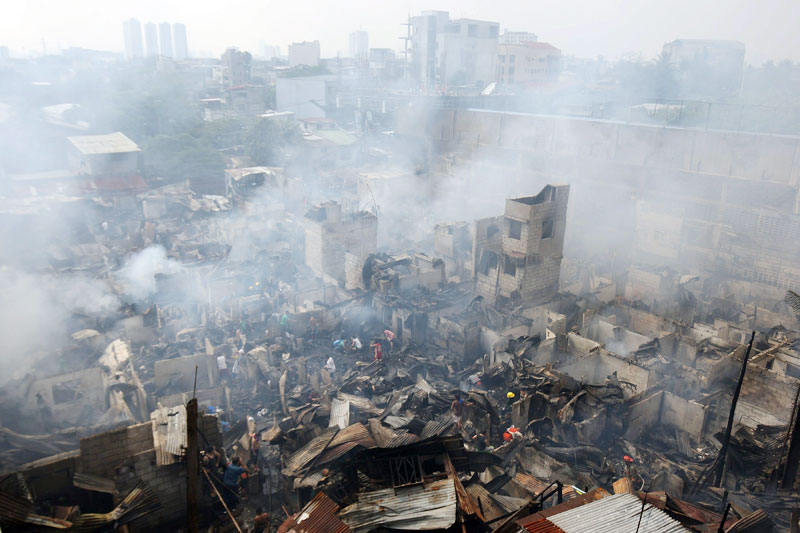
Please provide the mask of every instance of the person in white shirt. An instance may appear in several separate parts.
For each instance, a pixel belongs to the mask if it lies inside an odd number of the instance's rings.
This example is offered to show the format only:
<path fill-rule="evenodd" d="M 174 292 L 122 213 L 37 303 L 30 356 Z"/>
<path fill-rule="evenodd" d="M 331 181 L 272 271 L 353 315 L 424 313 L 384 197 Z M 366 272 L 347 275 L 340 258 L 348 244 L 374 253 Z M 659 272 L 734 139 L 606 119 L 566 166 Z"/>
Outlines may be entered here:
<path fill-rule="evenodd" d="M 334 373 L 336 369 L 335 362 L 332 356 L 329 356 L 329 357 L 324 367 L 330 374 Z"/>

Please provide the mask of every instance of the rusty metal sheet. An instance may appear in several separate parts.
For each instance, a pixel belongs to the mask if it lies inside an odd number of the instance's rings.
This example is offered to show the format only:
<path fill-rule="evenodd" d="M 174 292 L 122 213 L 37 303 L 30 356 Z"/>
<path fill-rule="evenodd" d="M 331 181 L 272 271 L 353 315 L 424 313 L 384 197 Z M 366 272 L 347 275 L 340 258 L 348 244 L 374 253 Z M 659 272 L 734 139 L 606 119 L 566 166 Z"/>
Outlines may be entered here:
<path fill-rule="evenodd" d="M 347 533 L 351 529 L 336 516 L 340 507 L 323 492 L 319 492 L 300 512 L 284 521 L 278 529 L 277 533 L 286 533 L 290 531 L 297 533 Z"/>
<path fill-rule="evenodd" d="M 453 479 L 448 478 L 425 485 L 420 484 L 403 487 L 385 489 L 359 494 L 357 502 L 341 510 L 338 517 L 356 533 L 366 533 L 378 527 L 405 530 L 423 530 L 446 529 L 455 523 L 457 506 L 455 486 Z"/>

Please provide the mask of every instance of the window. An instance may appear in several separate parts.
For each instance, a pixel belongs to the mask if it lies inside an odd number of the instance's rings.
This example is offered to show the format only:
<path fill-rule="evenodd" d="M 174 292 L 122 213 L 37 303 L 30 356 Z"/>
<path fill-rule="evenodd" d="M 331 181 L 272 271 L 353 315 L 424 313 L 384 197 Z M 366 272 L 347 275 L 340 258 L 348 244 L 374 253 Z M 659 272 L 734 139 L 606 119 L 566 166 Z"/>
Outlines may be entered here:
<path fill-rule="evenodd" d="M 509 75 L 513 75 L 515 71 L 515 69 L 514 65 L 510 65 L 508 68 L 508 73 Z"/>
<path fill-rule="evenodd" d="M 553 237 L 554 227 L 554 221 L 551 219 L 545 219 L 542 223 L 542 239 L 548 239 Z"/>
<path fill-rule="evenodd" d="M 522 223 L 515 220 L 509 219 L 509 237 L 513 239 L 517 240 L 521 239 L 521 233 Z"/>
<path fill-rule="evenodd" d="M 515 55 L 510 55 L 509 58 L 509 62 L 512 64 L 516 63 L 515 62 Z"/>
<path fill-rule="evenodd" d="M 494 225 L 490 225 L 487 229 L 487 238 L 491 238 L 494 235 L 499 232 L 499 228 L 498 227 Z"/>
<path fill-rule="evenodd" d="M 500 62 L 503 62 L 503 64 L 506 60 L 506 55 L 500 55 L 499 58 Z"/>
<path fill-rule="evenodd" d="M 516 264 L 511 258 L 506 256 L 504 263 L 504 273 L 511 276 L 516 276 Z"/>
<path fill-rule="evenodd" d="M 497 26 L 490 26 L 489 29 L 489 37 L 492 38 L 497 38 L 499 34 L 499 27 Z"/>
<path fill-rule="evenodd" d="M 469 37 L 477 37 L 478 35 L 478 26 L 475 24 L 469 24 L 468 27 L 468 33 Z"/>

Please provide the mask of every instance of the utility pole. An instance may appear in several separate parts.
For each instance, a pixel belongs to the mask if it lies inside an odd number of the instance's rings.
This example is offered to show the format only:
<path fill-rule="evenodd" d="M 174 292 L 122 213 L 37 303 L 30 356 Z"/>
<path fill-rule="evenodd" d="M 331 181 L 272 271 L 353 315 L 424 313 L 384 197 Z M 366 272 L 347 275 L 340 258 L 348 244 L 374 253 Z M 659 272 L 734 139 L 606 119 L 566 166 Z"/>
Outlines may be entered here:
<path fill-rule="evenodd" d="M 791 435 L 787 457 L 781 481 L 781 488 L 786 489 L 792 489 L 794 485 L 800 465 L 800 426 L 800 416 L 797 412 L 798 407 L 797 402 L 800 397 L 800 388 L 799 386 L 793 413 L 793 418 L 789 423 L 789 427 L 788 431 L 791 431 Z"/>
<path fill-rule="evenodd" d="M 198 413 L 198 404 L 196 398 L 192 398 L 186 405 L 187 427 L 187 500 L 187 526 L 189 533 L 198 533 L 199 527 L 199 507 L 198 503 L 199 495 L 199 480 L 200 482 L 198 435 L 197 419 Z"/>
<path fill-rule="evenodd" d="M 745 375 L 748 361 L 753 345 L 755 334 L 753 330 L 749 344 L 745 353 L 739 377 L 732 400 L 725 434 L 719 456 L 717 461 L 716 468 L 714 486 L 719 488 L 722 478 L 734 420 L 735 411 Z"/>

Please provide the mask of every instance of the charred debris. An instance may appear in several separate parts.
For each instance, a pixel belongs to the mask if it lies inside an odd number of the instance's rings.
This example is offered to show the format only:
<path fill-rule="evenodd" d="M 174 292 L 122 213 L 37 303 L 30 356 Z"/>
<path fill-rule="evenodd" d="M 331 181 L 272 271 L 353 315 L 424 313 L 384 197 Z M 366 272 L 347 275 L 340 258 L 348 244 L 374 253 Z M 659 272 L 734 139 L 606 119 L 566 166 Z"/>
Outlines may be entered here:
<path fill-rule="evenodd" d="M 93 216 L 80 244 L 51 242 L 38 251 L 47 258 L 48 275 L 58 280 L 79 273 L 95 278 L 123 303 L 105 316 L 72 315 L 70 340 L 51 352 L 27 354 L 33 360 L 59 360 L 58 368 L 35 364 L 5 385 L 0 433 L 0 523 L 5 531 L 203 530 L 207 531 L 356 532 L 393 530 L 514 531 L 587 531 L 594 522 L 614 531 L 784 531 L 797 520 L 799 349 L 796 316 L 782 303 L 769 310 L 719 295 L 720 280 L 634 266 L 613 273 L 563 257 L 570 186 L 548 184 L 537 195 L 507 200 L 498 217 L 436 225 L 416 249 L 401 252 L 377 245 L 381 215 L 332 201 L 305 208 L 300 183 L 273 166 L 228 169 L 223 194 L 199 194 L 186 184 L 152 188 L 132 177 L 111 182 L 85 177 L 71 195 L 6 199 L 2 216 L 17 222 L 54 208 L 74 218 Z M 104 149 L 136 159 L 136 145 L 117 134 L 72 141 L 90 169 Z M 60 191 L 53 177 L 39 176 L 36 186 Z M 344 189 L 359 186 L 352 178 L 342 179 Z"/>

